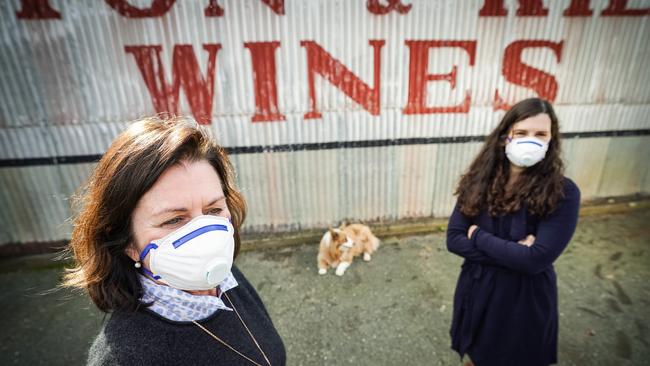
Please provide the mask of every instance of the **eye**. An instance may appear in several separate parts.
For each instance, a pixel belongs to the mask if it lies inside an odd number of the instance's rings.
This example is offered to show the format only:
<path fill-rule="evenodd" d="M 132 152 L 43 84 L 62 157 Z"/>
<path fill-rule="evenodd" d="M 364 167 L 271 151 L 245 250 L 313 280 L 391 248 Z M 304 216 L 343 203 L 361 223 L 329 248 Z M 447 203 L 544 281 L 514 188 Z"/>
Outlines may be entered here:
<path fill-rule="evenodd" d="M 210 208 L 207 212 L 207 214 L 214 215 L 220 215 L 223 211 L 223 209 L 219 207 L 212 207 L 214 208 Z"/>
<path fill-rule="evenodd" d="M 182 218 L 180 217 L 176 217 L 174 218 L 164 222 L 161 226 L 173 226 L 180 223 L 182 220 Z"/>
<path fill-rule="evenodd" d="M 525 134 L 525 132 L 521 131 L 517 131 L 513 134 L 516 136 L 524 136 Z"/>

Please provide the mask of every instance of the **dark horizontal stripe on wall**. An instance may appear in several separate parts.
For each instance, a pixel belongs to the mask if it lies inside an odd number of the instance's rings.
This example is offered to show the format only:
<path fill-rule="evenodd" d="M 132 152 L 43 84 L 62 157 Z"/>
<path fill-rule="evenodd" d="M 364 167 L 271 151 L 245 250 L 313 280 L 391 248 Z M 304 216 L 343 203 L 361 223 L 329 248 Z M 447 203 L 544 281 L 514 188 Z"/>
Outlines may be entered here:
<path fill-rule="evenodd" d="M 442 144 L 474 142 L 483 142 L 487 136 L 458 136 L 453 137 L 410 138 L 400 139 L 369 140 L 316 143 L 290 144 L 263 146 L 226 147 L 226 151 L 231 155 L 273 152 L 283 152 L 340 149 L 362 148 L 392 146 L 434 144 Z M 29 166 L 88 163 L 96 162 L 101 159 L 101 155 L 83 155 L 14 159 L 0 159 L 0 167 L 22 167 Z M 640 129 L 638 130 L 596 131 L 588 132 L 578 132 L 562 133 L 562 139 L 605 137 L 650 136 L 650 129 Z"/>
<path fill-rule="evenodd" d="M 26 166 L 49 165 L 74 164 L 83 163 L 88 163 L 97 162 L 101 159 L 102 155 L 99 154 L 95 155 L 78 155 L 68 156 L 46 157 L 33 158 L 13 159 L 0 159 L 0 168 L 5 167 L 22 167 Z"/>
<path fill-rule="evenodd" d="M 562 138 L 568 139 L 575 138 L 582 138 L 605 137 L 620 137 L 639 136 L 643 136 L 650 135 L 650 129 L 641 129 L 637 130 L 600 131 L 584 132 L 579 132 L 561 133 Z"/>
<path fill-rule="evenodd" d="M 268 152 L 289 152 L 294 151 L 317 150 L 343 149 L 356 148 L 382 147 L 389 146 L 411 145 L 451 143 L 483 142 L 486 136 L 460 136 L 458 137 L 411 138 L 399 139 L 369 140 L 351 141 L 316 143 L 290 144 L 281 145 L 261 146 L 231 147 L 226 149 L 229 154 L 244 154 Z"/>

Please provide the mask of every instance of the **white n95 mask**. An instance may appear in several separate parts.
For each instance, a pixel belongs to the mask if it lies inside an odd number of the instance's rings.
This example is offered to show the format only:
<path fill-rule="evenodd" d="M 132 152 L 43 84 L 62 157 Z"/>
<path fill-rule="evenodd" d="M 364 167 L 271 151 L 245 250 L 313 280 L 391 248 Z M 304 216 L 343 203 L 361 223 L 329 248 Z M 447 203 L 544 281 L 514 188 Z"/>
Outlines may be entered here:
<path fill-rule="evenodd" d="M 546 142 L 534 137 L 525 137 L 523 138 L 519 138 L 509 139 L 509 142 L 505 148 L 506 155 L 511 163 L 519 167 L 529 167 L 534 165 L 541 161 L 545 156 L 548 146 Z"/>
<path fill-rule="evenodd" d="M 150 256 L 149 266 L 151 271 L 141 267 L 144 271 L 156 280 L 181 290 L 206 290 L 214 288 L 229 274 L 232 266 L 234 251 L 234 228 L 227 218 L 215 216 L 202 215 L 194 218 L 186 224 L 162 238 L 151 242 L 145 247 L 140 255 L 141 263 L 146 256 Z"/>

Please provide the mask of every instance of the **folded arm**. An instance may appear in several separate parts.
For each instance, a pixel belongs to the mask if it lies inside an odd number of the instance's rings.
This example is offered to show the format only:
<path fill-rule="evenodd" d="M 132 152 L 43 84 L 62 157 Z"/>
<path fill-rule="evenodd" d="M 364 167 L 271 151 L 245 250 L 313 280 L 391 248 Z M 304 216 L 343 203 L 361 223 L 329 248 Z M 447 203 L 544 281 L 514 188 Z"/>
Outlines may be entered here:
<path fill-rule="evenodd" d="M 539 222 L 534 244 L 529 247 L 516 242 L 502 239 L 484 230 L 478 229 L 473 233 L 472 238 L 478 249 L 501 265 L 526 274 L 538 274 L 554 262 L 568 244 L 575 230 L 577 224 L 580 201 L 580 192 L 576 185 L 569 181 L 565 189 L 565 198 L 561 200 L 553 213 L 548 217 Z"/>
<path fill-rule="evenodd" d="M 461 213 L 457 204 L 450 218 L 447 229 L 447 247 L 449 251 L 466 259 L 487 264 L 494 264 L 494 261 L 484 253 L 476 247 L 475 243 L 467 237 L 468 230 L 472 223 L 471 219 Z"/>

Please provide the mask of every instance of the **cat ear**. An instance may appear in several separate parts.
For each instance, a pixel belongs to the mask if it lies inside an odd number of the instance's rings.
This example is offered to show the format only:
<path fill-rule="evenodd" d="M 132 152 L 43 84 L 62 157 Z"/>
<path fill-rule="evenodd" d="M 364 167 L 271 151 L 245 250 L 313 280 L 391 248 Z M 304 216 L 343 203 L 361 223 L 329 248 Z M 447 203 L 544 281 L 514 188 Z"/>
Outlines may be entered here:
<path fill-rule="evenodd" d="M 332 239 L 336 239 L 338 235 L 337 231 L 330 226 L 329 225 L 328 230 L 329 232 L 332 238 Z"/>

